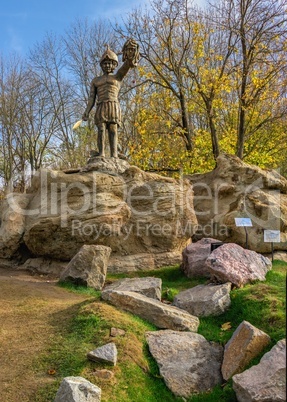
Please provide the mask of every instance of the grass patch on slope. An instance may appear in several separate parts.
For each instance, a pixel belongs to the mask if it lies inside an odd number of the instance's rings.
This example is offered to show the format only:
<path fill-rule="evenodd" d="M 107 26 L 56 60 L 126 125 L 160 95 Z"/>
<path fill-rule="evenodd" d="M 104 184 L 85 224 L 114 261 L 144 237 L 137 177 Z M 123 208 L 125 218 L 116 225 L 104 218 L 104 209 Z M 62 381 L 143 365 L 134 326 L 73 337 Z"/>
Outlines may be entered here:
<path fill-rule="evenodd" d="M 69 291 L 86 292 L 91 297 L 71 318 L 70 322 L 59 329 L 59 334 L 52 342 L 48 353 L 41 361 L 41 369 L 46 371 L 50 369 L 55 371 L 52 383 L 41 389 L 35 398 L 35 402 L 49 402 L 53 401 L 60 382 L 63 377 L 80 375 L 99 386 L 102 390 L 102 402 L 155 402 L 159 401 L 176 402 L 184 400 L 174 396 L 165 385 L 155 361 L 150 355 L 145 338 L 145 331 L 156 330 L 154 326 L 131 314 L 122 312 L 100 300 L 100 293 L 86 288 L 75 288 L 70 285 L 64 285 Z M 271 349 L 274 344 L 285 337 L 286 285 L 286 270 L 287 264 L 276 260 L 273 265 L 273 270 L 268 272 L 265 282 L 259 282 L 231 291 L 231 307 L 227 312 L 217 317 L 200 318 L 200 326 L 198 332 L 210 340 L 224 344 L 228 341 L 239 324 L 244 320 L 248 321 L 253 325 L 267 333 L 271 338 L 271 343 L 261 355 L 251 363 L 256 365 L 263 353 Z M 111 282 L 126 277 L 141 277 L 154 276 L 162 279 L 163 298 L 171 300 L 180 291 L 207 282 L 206 278 L 192 279 L 186 278 L 178 267 L 169 267 L 151 271 L 126 274 L 108 275 L 107 282 Z M 87 352 L 112 341 L 116 343 L 118 351 L 118 362 L 116 367 L 109 367 L 88 361 L 86 357 Z M 225 385 L 216 387 L 208 393 L 193 396 L 185 400 L 189 402 L 237 402 L 230 379 Z M 110 380 L 99 379 L 95 374 L 95 369 L 107 368 L 114 373 L 114 377 Z M 110 327 L 120 328 L 126 331 L 126 336 L 110 337 Z M 231 329 L 223 331 L 221 325 L 230 321 Z"/>

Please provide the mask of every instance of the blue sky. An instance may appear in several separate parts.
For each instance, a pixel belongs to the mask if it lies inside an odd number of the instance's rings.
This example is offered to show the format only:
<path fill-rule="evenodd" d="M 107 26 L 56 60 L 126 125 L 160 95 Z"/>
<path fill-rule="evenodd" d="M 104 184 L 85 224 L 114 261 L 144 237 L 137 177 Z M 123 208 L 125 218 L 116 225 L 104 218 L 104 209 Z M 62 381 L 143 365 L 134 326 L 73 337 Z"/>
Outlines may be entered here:
<path fill-rule="evenodd" d="M 1 5 L 0 14 L 1 18 L 0 31 L 0 52 L 6 54 L 12 51 L 16 51 L 24 55 L 36 42 L 43 40 L 46 32 L 63 33 L 76 18 L 84 18 L 88 17 L 92 20 L 100 18 L 104 19 L 109 18 L 113 21 L 115 17 L 120 17 L 133 9 L 139 4 L 144 5 L 149 0 L 5 0 Z"/>
<path fill-rule="evenodd" d="M 1 18 L 0 31 L 0 53 L 5 55 L 15 51 L 23 55 L 27 53 L 29 48 L 33 47 L 36 42 L 41 42 L 47 32 L 53 32 L 57 34 L 62 34 L 76 18 L 89 18 L 93 20 L 109 18 L 113 21 L 131 11 L 139 5 L 149 4 L 149 0 L 5 0 L 1 5 L 0 14 Z M 205 0 L 196 0 L 199 3 Z"/>

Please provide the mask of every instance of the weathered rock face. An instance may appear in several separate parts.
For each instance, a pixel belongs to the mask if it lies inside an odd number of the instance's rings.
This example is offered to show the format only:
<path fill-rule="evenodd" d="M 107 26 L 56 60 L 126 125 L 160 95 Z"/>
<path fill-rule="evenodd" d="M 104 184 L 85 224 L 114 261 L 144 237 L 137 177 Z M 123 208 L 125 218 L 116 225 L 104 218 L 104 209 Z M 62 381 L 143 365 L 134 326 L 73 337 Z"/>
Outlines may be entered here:
<path fill-rule="evenodd" d="M 150 277 L 145 277 L 143 278 L 127 278 L 117 281 L 110 285 L 104 287 L 105 292 L 114 291 L 128 291 L 140 293 L 146 296 L 157 300 L 161 300 L 162 281 L 160 278 Z"/>
<path fill-rule="evenodd" d="M 153 268 L 164 261 L 166 265 L 175 261 L 180 262 L 182 250 L 194 232 L 197 221 L 193 210 L 192 197 L 192 189 L 188 180 L 180 181 L 150 173 L 146 173 L 135 167 L 129 167 L 123 172 L 110 172 L 92 171 L 67 174 L 61 172 L 42 170 L 33 179 L 30 191 L 31 201 L 25 210 L 26 215 L 24 239 L 25 244 L 33 255 L 63 260 L 70 260 L 84 244 L 95 244 L 109 246 L 112 250 L 109 271 L 125 271 L 124 262 L 125 257 L 140 257 L 143 261 L 152 260 L 151 264 L 144 269 Z M 127 270 L 137 270 L 135 264 L 130 264 Z"/>
<path fill-rule="evenodd" d="M 119 291 L 102 291 L 102 298 L 118 308 L 136 315 L 150 322 L 159 328 L 164 329 L 171 329 L 179 331 L 197 331 L 199 324 L 199 319 L 185 311 L 173 306 L 167 305 L 159 301 L 135 292 Z"/>
<path fill-rule="evenodd" d="M 101 389 L 95 385 L 85 379 L 81 377 L 65 377 L 61 383 L 55 398 L 54 402 L 61 402 L 65 401 L 74 402 L 91 402 L 89 401 L 97 402 L 101 402 Z"/>
<path fill-rule="evenodd" d="M 193 394 L 207 391 L 211 389 L 216 385 L 222 382 L 220 368 L 223 352 L 223 348 L 219 345 L 215 343 L 209 342 L 201 335 L 193 333 L 171 331 L 166 329 L 165 331 L 147 332 L 146 336 L 149 348 L 151 353 L 159 365 L 160 373 L 164 380 L 167 386 L 175 395 L 187 398 Z"/>
<path fill-rule="evenodd" d="M 236 286 L 240 287 L 250 282 L 257 280 L 264 281 L 266 274 L 272 267 L 271 261 L 267 258 L 253 251 L 247 250 L 236 244 L 230 243 L 221 246 L 213 251 L 206 261 L 210 271 L 211 277 L 222 283 L 230 282 Z"/>
<path fill-rule="evenodd" d="M 60 276 L 60 281 L 70 281 L 77 284 L 81 284 L 87 286 L 92 287 L 97 290 L 101 290 L 104 285 L 106 276 L 109 257 L 111 252 L 111 248 L 106 246 L 98 245 L 85 245 L 81 247 L 78 253 L 74 256 Z"/>
<path fill-rule="evenodd" d="M 181 292 L 175 296 L 173 304 L 174 305 L 189 312 L 191 314 L 199 317 L 202 316 L 219 315 L 223 313 L 227 310 L 231 303 L 230 297 L 231 283 L 227 283 L 222 285 L 215 285 L 211 284 L 207 285 L 199 285 Z"/>
<path fill-rule="evenodd" d="M 263 356 L 259 364 L 250 368 L 242 373 L 233 376 L 233 388 L 235 391 L 238 402 L 260 402 L 264 401 L 281 402 L 286 402 L 286 340 L 281 340 L 267 353 Z"/>
<path fill-rule="evenodd" d="M 261 169 L 244 163 L 237 156 L 222 154 L 217 158 L 217 167 L 212 171 L 205 174 L 196 174 L 188 177 L 193 186 L 194 192 L 194 206 L 198 221 L 199 227 L 194 239 L 198 240 L 204 237 L 214 237 L 222 241 L 245 245 L 245 232 L 243 227 L 236 227 L 234 217 L 251 217 L 253 227 L 248 228 L 248 240 L 249 248 L 260 253 L 267 253 L 271 251 L 271 243 L 264 243 L 264 229 L 281 230 L 281 243 L 274 243 L 274 249 L 279 250 L 287 250 L 287 180 L 274 171 Z"/>
<path fill-rule="evenodd" d="M 206 264 L 206 260 L 211 253 L 211 244 L 219 242 L 220 241 L 215 239 L 209 238 L 204 238 L 196 242 L 188 244 L 186 248 L 183 250 L 182 257 L 182 261 L 181 268 L 187 277 L 191 278 L 196 277 L 202 276 L 210 278 L 210 273 Z"/>
<path fill-rule="evenodd" d="M 1 258 L 9 258 L 15 255 L 20 246 L 25 229 L 25 216 L 23 212 L 28 205 L 30 201 L 31 196 L 25 194 L 21 194 L 13 193 L 12 195 L 8 195 L 6 199 L 1 203 L 0 216 L 0 252 Z"/>
<path fill-rule="evenodd" d="M 247 321 L 243 321 L 232 335 L 232 337 L 225 346 L 222 367 L 222 374 L 224 379 L 227 380 L 233 376 L 234 374 L 242 372 L 243 370 L 253 358 L 257 356 L 268 344 L 270 342 L 270 338 L 267 334 L 255 327 Z"/>

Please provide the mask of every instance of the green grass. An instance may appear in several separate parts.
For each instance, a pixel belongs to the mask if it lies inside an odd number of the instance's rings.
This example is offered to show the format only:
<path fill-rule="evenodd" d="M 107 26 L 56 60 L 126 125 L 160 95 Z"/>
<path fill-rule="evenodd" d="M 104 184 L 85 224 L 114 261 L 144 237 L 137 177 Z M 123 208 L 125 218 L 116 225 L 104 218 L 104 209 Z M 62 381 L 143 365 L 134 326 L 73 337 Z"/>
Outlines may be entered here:
<path fill-rule="evenodd" d="M 89 300 L 81 306 L 77 314 L 72 315 L 69 323 L 60 328 L 57 336 L 52 342 L 47 355 L 41 358 L 38 368 L 44 370 L 51 369 L 55 370 L 54 382 L 39 390 L 34 402 L 52 402 L 62 378 L 71 375 L 81 375 L 102 388 L 102 402 L 175 402 L 184 400 L 174 396 L 165 385 L 155 361 L 150 355 L 144 334 L 149 330 L 156 330 L 154 326 L 131 314 L 122 312 L 112 306 L 100 301 L 100 293 L 90 289 L 76 287 L 72 285 L 60 284 L 69 290 L 87 294 Z M 265 282 L 259 282 L 231 291 L 231 308 L 225 313 L 218 317 L 210 317 L 200 318 L 200 324 L 198 332 L 210 340 L 224 344 L 228 341 L 239 324 L 244 320 L 248 321 L 253 325 L 267 333 L 271 338 L 271 343 L 250 365 L 257 364 L 261 356 L 277 342 L 285 337 L 286 287 L 286 270 L 287 264 L 280 261 L 274 261 L 273 270 L 268 273 Z M 132 273 L 128 275 L 121 274 L 115 275 L 108 275 L 107 281 L 111 282 L 124 277 L 138 277 L 155 276 L 162 279 L 163 297 L 170 300 L 180 291 L 206 282 L 206 278 L 192 279 L 186 278 L 178 267 L 168 267 L 153 271 Z M 85 358 L 87 352 L 112 340 L 116 343 L 118 350 L 118 363 L 116 367 L 110 368 L 90 362 Z M 195 395 L 186 400 L 190 402 L 236 402 L 231 380 L 225 384 L 214 388 L 211 392 L 199 395 Z M 94 376 L 94 367 L 99 368 L 108 368 L 114 372 L 114 380 L 108 381 L 99 379 Z M 112 326 L 124 329 L 126 333 L 125 337 L 109 338 L 109 331 Z M 232 329 L 224 331 L 220 328 L 225 322 L 230 322 Z"/>
<path fill-rule="evenodd" d="M 99 298 L 101 293 L 101 292 L 89 287 L 83 286 L 79 286 L 70 282 L 59 282 L 58 284 L 59 286 L 75 293 L 81 294 L 93 297 Z"/>

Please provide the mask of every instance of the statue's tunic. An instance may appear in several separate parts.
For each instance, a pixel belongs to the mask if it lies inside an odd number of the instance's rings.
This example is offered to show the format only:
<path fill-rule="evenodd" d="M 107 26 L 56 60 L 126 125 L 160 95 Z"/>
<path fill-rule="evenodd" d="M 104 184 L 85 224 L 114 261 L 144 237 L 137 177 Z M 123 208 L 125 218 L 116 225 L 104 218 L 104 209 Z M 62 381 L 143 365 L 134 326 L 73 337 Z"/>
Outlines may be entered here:
<path fill-rule="evenodd" d="M 105 75 L 94 79 L 94 85 L 97 89 L 97 106 L 95 116 L 95 124 L 98 125 L 102 123 L 115 123 L 119 125 L 121 124 L 121 112 L 119 103 L 118 99 L 118 95 L 120 88 L 120 84 L 115 75 Z"/>

